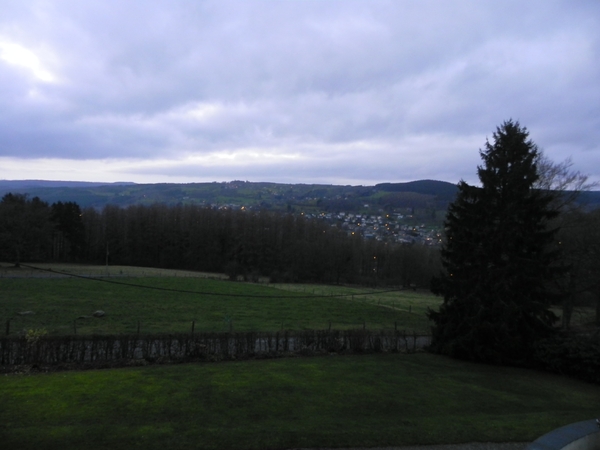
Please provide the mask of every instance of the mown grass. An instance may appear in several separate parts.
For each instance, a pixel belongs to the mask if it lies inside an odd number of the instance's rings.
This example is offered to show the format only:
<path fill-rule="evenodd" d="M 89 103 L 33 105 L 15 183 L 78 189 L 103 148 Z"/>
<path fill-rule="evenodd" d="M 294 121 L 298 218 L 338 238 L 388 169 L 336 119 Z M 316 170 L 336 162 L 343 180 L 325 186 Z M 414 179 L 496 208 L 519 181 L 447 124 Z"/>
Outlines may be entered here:
<path fill-rule="evenodd" d="M 264 331 L 336 328 L 341 329 L 365 327 L 372 329 L 397 329 L 427 333 L 429 326 L 425 313 L 427 306 L 435 307 L 440 303 L 436 297 L 410 292 L 390 292 L 377 294 L 375 290 L 338 287 L 322 287 L 304 286 L 302 291 L 294 292 L 292 286 L 235 282 L 174 272 L 158 276 L 150 269 L 146 269 L 146 276 L 111 276 L 100 280 L 59 276 L 46 277 L 47 273 L 40 273 L 36 276 L 0 277 L 0 324 L 5 326 L 10 318 L 9 331 L 14 334 L 26 329 L 45 329 L 51 334 L 90 334 L 131 333 L 188 332 L 194 326 L 194 331 Z M 103 268 L 97 268 L 81 267 L 78 275 L 99 276 Z M 90 317 L 97 310 L 103 310 L 107 315 L 101 319 Z M 137 273 L 131 268 L 121 268 L 118 273 Z M 33 315 L 19 315 L 25 311 L 33 311 Z"/>
<path fill-rule="evenodd" d="M 80 372 L 67 372 L 26 376 L 11 375 L 0 378 L 0 431 L 4 448 L 35 449 L 211 449 L 241 449 L 339 447 L 363 447 L 480 442 L 528 442 L 557 427 L 597 416 L 600 387 L 553 375 L 528 370 L 472 364 L 421 353 L 412 355 L 391 354 L 354 356 L 334 356 L 205 364 L 194 364 Z"/>
<path fill-rule="evenodd" d="M 432 295 L 429 291 L 408 289 L 390 289 L 383 287 L 378 289 L 372 288 L 341 286 L 334 286 L 310 284 L 271 284 L 276 288 L 304 294 L 311 294 L 325 296 L 338 295 L 342 294 L 346 295 L 348 300 L 354 301 L 364 304 L 376 305 L 410 313 L 423 318 L 429 308 L 434 309 L 438 309 L 442 301 L 440 297 Z"/>

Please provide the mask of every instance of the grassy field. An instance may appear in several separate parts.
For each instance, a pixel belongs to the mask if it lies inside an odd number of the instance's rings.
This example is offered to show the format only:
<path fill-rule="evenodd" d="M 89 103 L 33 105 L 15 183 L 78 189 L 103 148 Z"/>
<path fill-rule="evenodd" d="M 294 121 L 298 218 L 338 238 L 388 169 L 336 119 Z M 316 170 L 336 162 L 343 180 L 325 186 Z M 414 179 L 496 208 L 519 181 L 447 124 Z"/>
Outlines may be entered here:
<path fill-rule="evenodd" d="M 222 274 L 182 270 L 112 265 L 108 266 L 58 263 L 24 264 L 17 268 L 11 263 L 0 262 L 0 280 L 4 278 L 31 278 L 54 277 L 76 275 L 90 277 L 144 277 L 148 276 L 155 277 L 186 277 L 220 279 L 227 279 L 226 275 Z"/>
<path fill-rule="evenodd" d="M 365 327 L 372 329 L 397 329 L 427 333 L 429 326 L 425 313 L 427 307 L 438 307 L 439 299 L 429 294 L 421 294 L 410 291 L 384 292 L 366 289 L 304 285 L 273 285 L 225 281 L 216 275 L 127 267 L 112 267 L 90 266 L 44 266 L 52 272 L 5 268 L 0 273 L 0 324 L 5 325 L 9 319 L 9 334 L 16 334 L 25 329 L 45 329 L 50 334 L 86 334 L 131 333 L 139 330 L 144 333 L 190 331 L 193 323 L 195 331 L 264 331 L 336 328 L 341 329 Z M 105 311 L 106 316 L 99 319 L 90 316 L 97 310 Z M 80 275 L 76 278 L 65 276 L 65 273 Z M 33 314 L 19 314 L 30 310 Z"/>
<path fill-rule="evenodd" d="M 334 447 L 362 447 L 479 442 L 529 442 L 557 427 L 598 416 L 600 387 L 553 375 L 526 370 L 472 364 L 423 353 L 411 355 L 390 354 L 354 356 L 333 356 L 205 364 L 193 364 L 79 372 L 64 372 L 31 376 L 10 375 L 0 378 L 0 432 L 3 448 L 36 449 L 190 449 L 258 449 Z"/>
<path fill-rule="evenodd" d="M 348 300 L 355 301 L 365 305 L 376 305 L 413 314 L 419 317 L 424 317 L 428 308 L 435 309 L 439 308 L 442 299 L 433 295 L 428 291 L 407 289 L 408 290 L 395 290 L 385 291 L 386 288 L 376 289 L 359 288 L 338 286 L 312 285 L 308 284 L 272 284 L 271 286 L 284 290 L 306 294 L 310 294 L 326 296 L 343 294 L 348 296 Z"/>

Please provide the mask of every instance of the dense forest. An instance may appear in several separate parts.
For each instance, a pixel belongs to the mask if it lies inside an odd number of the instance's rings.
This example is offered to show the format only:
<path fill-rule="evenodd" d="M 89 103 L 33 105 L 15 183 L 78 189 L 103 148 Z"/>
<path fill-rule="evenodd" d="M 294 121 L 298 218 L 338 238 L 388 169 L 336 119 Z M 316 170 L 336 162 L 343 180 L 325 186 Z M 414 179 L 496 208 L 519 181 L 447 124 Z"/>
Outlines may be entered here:
<path fill-rule="evenodd" d="M 27 261 L 55 261 L 118 265 L 131 265 L 227 273 L 233 279 L 257 280 L 266 277 L 273 282 L 309 282 L 355 284 L 375 286 L 409 286 L 428 287 L 431 277 L 440 270 L 438 249 L 419 245 L 403 245 L 363 239 L 331 225 L 307 218 L 300 214 L 278 213 L 272 211 L 217 208 L 197 205 L 169 205 L 163 204 L 119 206 L 108 205 L 101 209 L 81 208 L 74 202 L 57 202 L 50 205 L 36 197 L 31 198 L 23 194 L 6 194 L 0 203 L 0 259 L 17 263 Z"/>

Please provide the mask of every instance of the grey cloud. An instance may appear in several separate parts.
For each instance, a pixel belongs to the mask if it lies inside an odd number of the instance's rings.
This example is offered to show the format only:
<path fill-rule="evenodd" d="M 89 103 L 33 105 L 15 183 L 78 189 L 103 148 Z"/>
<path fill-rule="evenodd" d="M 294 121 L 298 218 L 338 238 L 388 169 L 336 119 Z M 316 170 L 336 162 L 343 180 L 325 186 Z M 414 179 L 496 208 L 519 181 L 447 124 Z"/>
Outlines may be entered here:
<path fill-rule="evenodd" d="M 600 8 L 595 2 L 532 1 L 525 4 L 514 0 L 493 3 L 476 1 L 313 1 L 291 2 L 253 1 L 155 2 L 69 1 L 31 5 L 9 1 L 0 21 L 0 42 L 7 37 L 36 52 L 59 81 L 47 84 L 0 59 L 0 86 L 11 86 L 0 90 L 0 157 L 93 159 L 116 158 L 172 159 L 171 168 L 153 169 L 158 182 L 162 177 L 195 176 L 185 162 L 176 161 L 192 154 L 234 153 L 249 148 L 277 149 L 281 153 L 300 153 L 307 163 L 279 168 L 253 161 L 241 166 L 222 165 L 217 175 L 225 179 L 251 176 L 321 179 L 379 179 L 442 178 L 451 181 L 473 176 L 478 150 L 501 122 L 512 117 L 530 129 L 533 139 L 550 154 L 572 156 L 576 164 L 582 151 L 587 161 L 600 150 L 599 143 Z M 332 155 L 330 161 L 323 161 L 323 151 Z"/>

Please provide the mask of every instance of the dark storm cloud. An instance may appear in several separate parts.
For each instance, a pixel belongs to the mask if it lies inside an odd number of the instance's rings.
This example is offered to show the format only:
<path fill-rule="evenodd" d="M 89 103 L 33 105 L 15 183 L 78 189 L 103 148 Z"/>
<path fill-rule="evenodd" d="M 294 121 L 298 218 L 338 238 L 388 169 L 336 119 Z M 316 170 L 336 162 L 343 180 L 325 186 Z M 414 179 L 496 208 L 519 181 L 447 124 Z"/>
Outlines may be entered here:
<path fill-rule="evenodd" d="M 99 160 L 120 162 L 101 165 L 105 179 L 182 180 L 241 179 L 364 183 L 429 178 L 457 181 L 474 177 L 480 147 L 502 121 L 513 118 L 529 128 L 532 137 L 554 160 L 572 156 L 577 165 L 591 173 L 600 161 L 600 87 L 600 5 L 593 1 L 482 2 L 478 1 L 197 1 L 69 1 L 55 2 L 6 2 L 0 21 L 0 157 L 9 158 L 14 169 L 16 160 L 52 159 L 55 172 L 66 159 L 91 167 Z"/>

